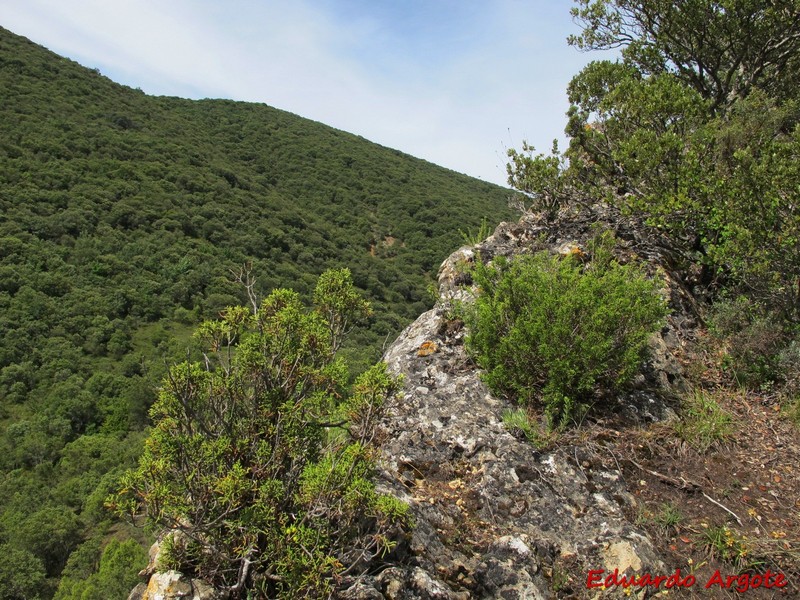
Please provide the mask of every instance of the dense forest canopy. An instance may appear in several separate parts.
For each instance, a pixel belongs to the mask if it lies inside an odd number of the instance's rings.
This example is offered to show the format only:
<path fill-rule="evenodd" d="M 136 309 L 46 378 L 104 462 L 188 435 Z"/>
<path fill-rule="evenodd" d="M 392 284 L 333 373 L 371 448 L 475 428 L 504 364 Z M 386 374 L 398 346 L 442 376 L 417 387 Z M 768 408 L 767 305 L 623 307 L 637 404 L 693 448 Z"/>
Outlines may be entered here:
<path fill-rule="evenodd" d="M 144 561 L 145 535 L 113 520 L 106 502 L 124 470 L 136 464 L 149 426 L 148 412 L 166 367 L 201 356 L 190 330 L 231 305 L 254 305 L 276 288 L 287 288 L 297 306 L 310 302 L 318 276 L 328 268 L 349 267 L 354 286 L 370 300 L 374 316 L 352 334 L 342 352 L 364 369 L 380 355 L 381 345 L 431 303 L 425 292 L 434 269 L 462 240 L 462 231 L 509 217 L 506 191 L 265 105 L 145 96 L 0 29 L 0 467 L 0 600 L 25 598 L 100 599 L 127 593 Z M 573 15 L 583 30 L 569 41 L 582 50 L 621 48 L 620 60 L 589 63 L 569 84 L 568 147 L 543 156 L 530 146 L 510 151 L 509 178 L 528 208 L 552 213 L 573 203 L 589 205 L 604 201 L 640 216 L 670 239 L 676 269 L 710 306 L 710 321 L 727 347 L 737 385 L 778 389 L 797 406 L 800 386 L 800 96 L 800 0 L 576 0 Z M 244 272 L 256 276 L 251 297 L 242 282 Z"/>
<path fill-rule="evenodd" d="M 0 598 L 52 597 L 63 575 L 58 598 L 73 598 L 73 584 L 81 581 L 83 597 L 107 598 L 108 583 L 142 567 L 142 554 L 118 525 L 113 526 L 103 503 L 121 469 L 136 463 L 157 385 L 166 368 L 197 349 L 189 334 L 196 324 L 248 299 L 235 275 L 246 262 L 256 279 L 254 292 L 262 299 L 274 288 L 289 287 L 309 301 L 317 277 L 328 267 L 349 267 L 355 285 L 371 300 L 375 315 L 352 335 L 344 352 L 364 367 L 378 358 L 382 344 L 430 304 L 426 290 L 440 261 L 463 241 L 461 232 L 508 217 L 507 191 L 265 105 L 227 101 L 148 97 L 0 28 L 0 450 L 0 547 L 7 558 L 0 567 Z M 107 545 L 111 533 L 119 543 Z"/>

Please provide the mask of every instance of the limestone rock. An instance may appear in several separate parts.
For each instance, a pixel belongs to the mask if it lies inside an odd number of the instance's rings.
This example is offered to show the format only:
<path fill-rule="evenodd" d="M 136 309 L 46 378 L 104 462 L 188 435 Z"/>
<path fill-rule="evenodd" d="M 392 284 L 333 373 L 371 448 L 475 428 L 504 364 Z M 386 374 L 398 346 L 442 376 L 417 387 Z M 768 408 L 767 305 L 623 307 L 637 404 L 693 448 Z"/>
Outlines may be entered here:
<path fill-rule="evenodd" d="M 186 534 L 176 528 L 162 533 L 152 545 L 148 554 L 149 559 L 147 567 L 139 572 L 139 576 L 147 579 L 159 570 L 159 563 L 162 562 L 164 554 L 164 543 L 168 540 L 176 547 L 183 547 L 187 542 Z"/>
<path fill-rule="evenodd" d="M 175 570 L 152 574 L 147 584 L 138 584 L 130 594 L 127 600 L 222 600 L 223 595 L 201 580 L 190 579 Z"/>
<path fill-rule="evenodd" d="M 664 567 L 650 539 L 627 518 L 635 502 L 618 472 L 582 457 L 576 447 L 539 452 L 532 445 L 511 435 L 502 424 L 502 413 L 511 404 L 490 394 L 463 346 L 464 330 L 449 321 L 448 301 L 455 299 L 469 302 L 473 295 L 467 267 L 479 257 L 484 260 L 545 250 L 589 258 L 587 248 L 599 222 L 622 242 L 617 257 L 620 262 L 640 260 L 651 273 L 660 273 L 665 282 L 664 292 L 677 314 L 653 340 L 653 356 L 646 367 L 638 389 L 618 399 L 619 410 L 636 423 L 670 418 L 669 393 L 682 385 L 681 365 L 675 355 L 694 325 L 693 299 L 676 275 L 670 275 L 674 258 L 668 246 L 632 219 L 625 219 L 609 207 L 599 206 L 587 212 L 561 215 L 555 225 L 530 214 L 517 223 L 501 224 L 490 238 L 472 248 L 461 248 L 443 262 L 439 275 L 440 304 L 409 325 L 383 356 L 393 373 L 404 375 L 404 393 L 386 421 L 380 488 L 409 502 L 416 524 L 408 547 L 409 559 L 359 583 L 369 594 L 362 598 L 557 598 L 559 571 L 575 573 L 584 583 L 588 569 L 614 568 L 656 572 Z M 422 347 L 435 347 L 437 352 L 419 352 Z M 571 590 L 579 598 L 586 588 Z"/>
<path fill-rule="evenodd" d="M 665 282 L 663 292 L 674 311 L 663 331 L 652 340 L 653 353 L 635 390 L 617 399 L 618 410 L 633 424 L 671 418 L 670 393 L 684 386 L 679 353 L 698 322 L 693 297 L 672 267 L 678 262 L 667 244 L 633 219 L 603 205 L 560 214 L 553 224 L 536 215 L 526 215 L 517 223 L 502 223 L 488 239 L 474 247 L 462 247 L 444 261 L 439 273 L 440 302 L 407 327 L 383 356 L 391 371 L 404 376 L 403 392 L 383 422 L 385 440 L 380 451 L 378 489 L 408 502 L 415 524 L 409 539 L 365 576 L 346 576 L 338 597 L 354 600 L 453 600 L 502 598 L 540 600 L 562 597 L 586 598 L 585 578 L 590 569 L 663 572 L 664 565 L 647 535 L 629 518 L 636 503 L 619 471 L 579 447 L 563 447 L 544 452 L 506 431 L 501 415 L 511 404 L 491 394 L 465 350 L 463 324 L 451 318 L 449 303 L 455 299 L 469 302 L 474 295 L 468 267 L 476 261 L 546 250 L 591 260 L 588 249 L 597 225 L 612 230 L 621 243 L 616 255 L 619 262 L 638 261 Z M 173 572 L 152 575 L 146 589 L 130 599 L 214 598 L 200 591 L 200 585 Z"/>

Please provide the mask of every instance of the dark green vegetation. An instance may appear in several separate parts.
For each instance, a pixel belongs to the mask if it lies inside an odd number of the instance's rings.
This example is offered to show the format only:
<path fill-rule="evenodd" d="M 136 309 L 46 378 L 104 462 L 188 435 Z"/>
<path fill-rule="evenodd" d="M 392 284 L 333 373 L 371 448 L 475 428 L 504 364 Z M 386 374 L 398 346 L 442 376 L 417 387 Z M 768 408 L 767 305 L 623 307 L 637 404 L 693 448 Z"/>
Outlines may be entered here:
<path fill-rule="evenodd" d="M 588 423 L 580 434 L 563 434 L 569 453 L 599 442 L 603 454 L 635 466 L 629 473 L 642 514 L 651 516 L 645 527 L 670 568 L 692 570 L 700 582 L 718 570 L 749 575 L 780 571 L 797 580 L 800 529 L 786 516 L 798 494 L 796 470 L 800 430 L 800 384 L 800 80 L 800 0 L 576 0 L 573 15 L 583 31 L 569 41 L 582 50 L 621 48 L 620 60 L 592 62 L 569 83 L 568 147 L 542 155 L 529 146 L 510 152 L 509 179 L 527 208 L 552 215 L 560 209 L 605 202 L 646 221 L 669 248 L 668 273 L 694 293 L 697 323 L 677 357 L 686 365 L 686 381 L 693 387 L 681 395 L 678 422 L 622 429 L 621 444 L 607 446 L 607 422 Z M 539 444 L 550 443 L 520 410 L 504 417 L 508 429 Z M 714 506 L 697 504 L 684 493 L 687 480 L 692 482 Z M 785 472 L 759 472 L 753 464 L 787 465 Z M 765 511 L 768 501 L 753 497 L 752 489 L 763 490 L 778 501 Z M 776 532 L 761 525 L 771 521 L 782 525 Z M 671 480 L 675 489 L 666 490 L 663 482 Z"/>
<path fill-rule="evenodd" d="M 474 280 L 480 291 L 468 317 L 470 328 L 468 344 L 478 363 L 485 370 L 484 379 L 495 392 L 515 399 L 526 406 L 542 402 L 550 429 L 581 422 L 592 404 L 624 389 L 639 371 L 649 337 L 658 330 L 666 313 L 666 305 L 658 294 L 657 283 L 647 278 L 632 265 L 621 265 L 602 254 L 602 244 L 597 244 L 596 255 L 585 267 L 576 256 L 552 257 L 547 252 L 517 258 L 513 262 L 497 259 L 491 267 L 478 265 L 474 272 Z"/>
<path fill-rule="evenodd" d="M 197 576 L 237 597 L 324 598 L 334 589 L 333 577 L 345 570 L 354 574 L 394 546 L 387 534 L 403 522 L 407 507 L 394 497 L 378 495 L 372 483 L 372 443 L 385 400 L 397 391 L 398 383 L 380 362 L 359 376 L 349 392 L 347 366 L 335 352 L 353 322 L 368 315 L 370 306 L 354 291 L 348 270 L 329 270 L 319 278 L 312 311 L 305 308 L 296 292 L 284 289 L 273 291 L 257 308 L 229 308 L 220 320 L 204 322 L 197 331 L 207 353 L 204 362 L 185 362 L 170 369 L 152 413 L 155 423 L 138 468 L 125 476 L 115 500 L 118 512 L 134 516 L 144 507 L 154 527 L 182 532 L 171 538 L 166 567 Z"/>
<path fill-rule="evenodd" d="M 731 350 L 726 366 L 738 383 L 752 387 L 789 383 L 787 374 L 798 370 L 786 363 L 798 354 L 790 345 L 800 322 L 800 20 L 800 3 L 796 0 L 688 0 L 684 2 L 609 0 L 577 0 L 573 15 L 584 30 L 569 41 L 582 49 L 622 48 L 621 60 L 592 62 L 569 83 L 569 145 L 564 154 L 536 155 L 530 146 L 510 153 L 509 181 L 526 194 L 530 206 L 551 211 L 563 204 L 605 201 L 646 217 L 650 224 L 667 233 L 682 263 L 674 265 L 716 301 L 727 299 L 711 311 L 722 313 L 713 334 Z"/>
<path fill-rule="evenodd" d="M 109 535 L 130 536 L 130 531 L 112 523 L 103 502 L 119 474 L 140 455 L 149 409 L 166 366 L 186 359 L 192 327 L 228 306 L 247 302 L 246 290 L 233 275 L 248 261 L 257 279 L 253 292 L 263 298 L 274 288 L 289 287 L 309 301 L 317 276 L 328 267 L 349 266 L 355 285 L 366 293 L 376 311 L 366 325 L 354 331 L 344 351 L 364 368 L 379 357 L 381 344 L 429 304 L 425 293 L 433 269 L 461 241 L 459 230 L 477 228 L 483 217 L 495 223 L 506 215 L 506 191 L 264 105 L 147 97 L 0 29 L 0 444 L 0 540 L 7 558 L 0 579 L 0 599 L 54 595 L 62 569 L 77 581 L 95 573 L 107 579 L 113 566 L 133 563 L 102 553 Z M 70 599 L 80 592 L 64 586 L 57 596 Z"/>

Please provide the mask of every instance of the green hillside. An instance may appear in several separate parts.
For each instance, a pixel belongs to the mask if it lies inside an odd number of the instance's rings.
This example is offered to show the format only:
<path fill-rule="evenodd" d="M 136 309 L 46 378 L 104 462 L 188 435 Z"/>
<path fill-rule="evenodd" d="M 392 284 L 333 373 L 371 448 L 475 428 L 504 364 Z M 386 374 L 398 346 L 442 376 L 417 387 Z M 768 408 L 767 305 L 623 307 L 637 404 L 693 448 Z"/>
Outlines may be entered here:
<path fill-rule="evenodd" d="M 123 540 L 132 534 L 112 522 L 102 503 L 116 475 L 139 454 L 155 387 L 167 364 L 191 353 L 190 329 L 199 321 L 246 299 L 243 287 L 232 281 L 231 271 L 250 263 L 260 297 L 274 287 L 290 287 L 308 297 L 318 274 L 328 267 L 350 267 L 355 284 L 371 299 L 376 316 L 352 337 L 348 353 L 363 365 L 379 357 L 382 344 L 431 303 L 426 290 L 440 261 L 462 242 L 462 231 L 476 230 L 485 217 L 491 224 L 509 216 L 506 190 L 442 168 L 344 132 L 259 104 L 146 96 L 0 28 L 0 422 L 0 590 L 0 598 L 52 597 L 63 574 L 65 583 L 56 596 L 71 599 L 69 582 L 115 576 L 126 562 L 142 561 L 137 549 L 116 540 L 99 559 L 110 535 Z"/>

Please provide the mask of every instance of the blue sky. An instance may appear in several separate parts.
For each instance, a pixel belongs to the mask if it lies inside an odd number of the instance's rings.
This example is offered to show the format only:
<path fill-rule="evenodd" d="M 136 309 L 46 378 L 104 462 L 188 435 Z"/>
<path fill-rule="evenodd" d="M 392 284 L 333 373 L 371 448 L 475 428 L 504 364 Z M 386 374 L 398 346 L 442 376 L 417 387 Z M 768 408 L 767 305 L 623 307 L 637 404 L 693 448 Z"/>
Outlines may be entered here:
<path fill-rule="evenodd" d="M 527 140 L 541 150 L 548 150 L 554 138 L 562 139 L 567 105 L 565 90 L 570 79 L 586 63 L 601 56 L 582 54 L 566 45 L 565 36 L 578 31 L 569 14 L 569 0 L 9 0 L 0 1 L 0 25 L 120 82 L 152 94 L 199 98 L 223 98 L 261 102 L 310 118 L 467 174 L 498 183 L 505 183 L 505 151 Z"/>

